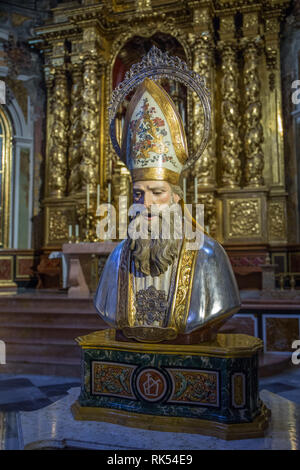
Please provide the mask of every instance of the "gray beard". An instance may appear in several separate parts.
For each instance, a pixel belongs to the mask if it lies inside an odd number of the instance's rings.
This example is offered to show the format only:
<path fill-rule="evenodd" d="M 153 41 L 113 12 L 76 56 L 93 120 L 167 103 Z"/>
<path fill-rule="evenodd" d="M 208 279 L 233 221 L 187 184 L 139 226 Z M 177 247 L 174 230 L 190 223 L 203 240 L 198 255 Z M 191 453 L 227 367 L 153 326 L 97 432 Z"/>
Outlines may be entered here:
<path fill-rule="evenodd" d="M 182 239 L 174 239 L 174 220 L 172 216 L 170 219 L 170 229 L 171 239 L 163 239 L 161 229 L 159 232 L 159 238 L 155 239 L 133 239 L 129 237 L 130 243 L 129 249 L 131 250 L 132 256 L 136 270 L 148 276 L 154 277 L 166 272 L 169 266 L 174 262 L 178 255 Z"/>

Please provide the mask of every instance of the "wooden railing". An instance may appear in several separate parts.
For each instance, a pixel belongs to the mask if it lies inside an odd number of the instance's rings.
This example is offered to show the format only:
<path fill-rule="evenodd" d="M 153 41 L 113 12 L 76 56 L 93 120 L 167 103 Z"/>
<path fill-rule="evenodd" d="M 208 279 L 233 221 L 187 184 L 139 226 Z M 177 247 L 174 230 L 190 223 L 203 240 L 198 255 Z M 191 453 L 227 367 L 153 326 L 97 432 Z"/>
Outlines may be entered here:
<path fill-rule="evenodd" d="M 276 281 L 276 285 L 277 289 L 279 283 L 279 290 L 283 290 L 287 289 L 294 290 L 298 288 L 300 289 L 300 272 L 283 272 L 285 273 L 281 273 L 275 274 L 275 278 L 278 283 L 278 285 Z M 298 285 L 297 284 L 297 280 L 298 282 L 299 280 Z"/>

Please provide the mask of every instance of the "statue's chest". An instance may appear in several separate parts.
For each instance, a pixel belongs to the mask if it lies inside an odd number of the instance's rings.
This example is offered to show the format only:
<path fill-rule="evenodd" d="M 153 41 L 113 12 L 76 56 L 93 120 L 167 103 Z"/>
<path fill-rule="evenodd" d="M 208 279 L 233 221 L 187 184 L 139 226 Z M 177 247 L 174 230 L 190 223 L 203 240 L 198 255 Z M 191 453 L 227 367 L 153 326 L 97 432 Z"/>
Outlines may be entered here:
<path fill-rule="evenodd" d="M 163 327 L 167 324 L 170 307 L 173 297 L 177 263 L 172 264 L 174 265 L 170 265 L 166 272 L 158 276 L 153 277 L 149 276 L 142 276 L 133 275 L 132 282 L 133 299 L 135 310 L 135 326 L 159 326 Z"/>

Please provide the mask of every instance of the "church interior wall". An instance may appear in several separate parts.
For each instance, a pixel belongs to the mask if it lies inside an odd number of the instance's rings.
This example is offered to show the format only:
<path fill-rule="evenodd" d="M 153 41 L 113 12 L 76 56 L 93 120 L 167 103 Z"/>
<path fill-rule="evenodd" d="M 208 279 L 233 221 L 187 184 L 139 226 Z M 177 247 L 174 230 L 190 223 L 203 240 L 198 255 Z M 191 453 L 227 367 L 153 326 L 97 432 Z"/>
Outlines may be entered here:
<path fill-rule="evenodd" d="M 37 241 L 37 235 L 41 230 L 40 204 L 42 193 L 42 181 L 41 174 L 43 149 L 45 137 L 44 127 L 45 123 L 45 95 L 41 70 L 42 64 L 42 57 L 28 46 L 28 39 L 32 36 L 33 27 L 40 23 L 47 14 L 34 10 L 34 4 L 23 5 L 19 3 L 4 2 L 1 6 L 0 27 L 0 53 L 1 57 L 0 72 L 0 78 L 6 82 L 6 103 L 5 108 L 13 129 L 12 142 L 12 178 L 10 187 L 11 195 L 9 241 L 6 248 L 31 250 L 41 247 L 42 241 L 41 232 Z"/>
<path fill-rule="evenodd" d="M 118 75 L 112 64 L 122 64 L 122 77 L 132 64 L 140 60 L 147 47 L 140 53 L 137 44 L 125 49 L 139 37 L 146 43 L 160 45 L 173 54 L 173 50 L 159 41 L 167 37 L 172 47 L 176 41 L 184 60 L 198 72 L 206 75 L 212 89 L 213 111 L 212 140 L 204 159 L 188 175 L 188 198 L 192 200 L 194 192 L 194 176 L 199 178 L 199 202 L 205 202 L 207 214 L 206 227 L 225 247 L 230 257 L 241 290 L 263 291 L 262 265 L 269 261 L 276 265 L 277 275 L 300 271 L 300 104 L 293 105 L 291 99 L 291 82 L 299 80 L 300 22 L 296 2 L 280 1 L 274 3 L 274 9 L 264 10 L 263 2 L 257 2 L 253 8 L 237 0 L 234 12 L 221 1 L 208 2 L 197 9 L 197 2 L 152 2 L 157 13 L 150 21 L 145 10 L 132 19 L 137 2 L 103 2 L 104 14 L 98 1 L 59 2 L 43 0 L 39 2 L 28 2 L 22 7 L 21 2 L 2 2 L 0 17 L 0 79 L 6 81 L 7 101 L 5 108 L 13 130 L 11 197 L 9 241 L 0 254 L 13 260 L 14 275 L 7 274 L 13 287 L 62 288 L 62 267 L 60 259 L 48 259 L 51 251 L 62 251 L 62 245 L 69 242 L 69 226 L 79 225 L 82 242 L 85 235 L 86 213 L 85 204 L 88 179 L 81 168 L 82 158 L 88 163 L 91 156 L 89 148 L 84 148 L 84 134 L 97 143 L 97 159 L 92 166 L 91 198 L 95 200 L 98 179 L 101 185 L 101 198 L 107 202 L 109 182 L 112 186 L 112 199 L 117 202 L 119 195 L 131 195 L 130 173 L 114 154 L 109 140 L 107 111 L 113 86 L 113 78 Z M 257 171 L 265 182 L 246 187 L 245 171 L 239 180 L 239 159 L 243 170 L 247 161 L 244 141 L 245 127 L 250 126 L 250 119 L 245 123 L 245 71 L 254 71 L 260 91 L 259 100 L 262 106 L 262 117 L 257 125 L 258 132 L 262 125 L 264 139 L 255 146 L 259 160 L 261 147 L 265 166 Z M 187 122 L 191 150 L 200 143 L 195 131 L 201 120 L 192 96 L 188 93 L 186 106 Z M 56 115 L 64 127 L 66 139 L 61 148 L 64 157 L 63 165 L 51 167 L 51 152 L 55 147 L 53 132 Z M 236 135 L 238 157 L 228 146 L 224 148 L 223 141 L 231 135 L 228 129 L 232 124 L 224 114 L 225 105 L 239 110 L 236 119 L 240 128 Z M 259 54 L 246 57 L 242 39 L 252 39 L 260 36 Z M 255 335 L 263 331 L 261 313 L 247 306 L 240 316 L 255 318 Z M 49 185 L 50 174 L 67 177 L 66 191 L 53 192 Z M 102 256 L 93 261 L 94 277 L 100 275 L 107 256 Z M 91 113 L 96 132 L 85 121 L 84 112 Z M 96 93 L 94 108 L 85 100 L 90 93 Z M 227 85 L 233 85 L 233 93 L 223 101 Z M 289 277 L 284 277 L 285 288 L 290 290 Z M 236 73 L 235 79 L 228 72 L 232 66 Z M 276 277 L 276 287 L 280 287 L 280 277 Z M 296 279 L 296 288 L 300 288 L 300 279 Z M 276 108 L 280 119 L 276 122 Z M 282 123 L 282 129 L 278 129 L 278 122 Z M 74 183 L 73 192 L 69 176 Z"/>

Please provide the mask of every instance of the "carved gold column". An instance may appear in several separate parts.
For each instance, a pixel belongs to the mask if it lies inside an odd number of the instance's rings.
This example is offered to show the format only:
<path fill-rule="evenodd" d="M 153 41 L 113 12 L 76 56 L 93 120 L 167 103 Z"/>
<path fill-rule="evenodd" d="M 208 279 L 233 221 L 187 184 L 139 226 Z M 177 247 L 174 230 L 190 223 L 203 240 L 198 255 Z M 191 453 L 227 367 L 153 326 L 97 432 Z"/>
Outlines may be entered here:
<path fill-rule="evenodd" d="M 280 59 L 280 43 L 279 39 L 280 29 L 280 10 L 266 13 L 265 26 L 265 62 L 269 88 L 268 93 L 263 95 L 266 119 L 265 136 L 265 147 L 267 176 L 270 190 L 268 201 L 268 234 L 269 242 L 273 244 L 279 244 L 286 243 L 287 239 L 287 193 L 285 190 L 285 179 L 283 145 L 282 105 L 281 84 Z"/>
<path fill-rule="evenodd" d="M 83 37 L 83 77 L 82 100 L 81 123 L 82 128 L 81 145 L 82 157 L 80 167 L 80 173 L 83 189 L 88 183 L 91 193 L 96 193 L 96 186 L 99 181 L 99 153 L 100 131 L 100 100 L 101 82 L 100 78 L 101 64 L 102 60 L 100 46 L 100 39 L 97 26 L 89 26 L 84 30 Z"/>
<path fill-rule="evenodd" d="M 205 78 L 207 87 L 211 94 L 211 131 L 208 143 L 203 153 L 195 164 L 192 177 L 197 177 L 197 185 L 198 203 L 204 204 L 204 222 L 206 229 L 211 235 L 215 236 L 217 226 L 215 197 L 214 193 L 216 184 L 216 161 L 215 132 L 215 73 L 214 52 L 213 29 L 212 19 L 213 17 L 211 6 L 207 1 L 205 5 L 199 6 L 199 2 L 189 2 L 189 6 L 193 9 L 193 33 L 189 33 L 189 44 L 192 50 L 193 70 Z M 193 92 L 192 97 L 192 124 L 189 126 L 192 132 L 192 150 L 195 154 L 200 145 L 203 133 L 203 113 L 201 105 L 197 97 Z M 194 197 L 190 200 L 194 203 Z"/>
<path fill-rule="evenodd" d="M 256 57 L 251 46 L 253 35 L 252 26 L 259 28 L 259 18 L 251 13 L 250 18 L 245 14 L 243 46 L 247 44 L 249 48 L 244 47 L 244 76 L 238 61 L 238 32 L 236 26 L 234 14 L 230 11 L 220 18 L 220 40 L 219 47 L 222 62 L 221 69 L 221 128 L 220 151 L 221 182 L 222 188 L 218 192 L 221 198 L 219 209 L 219 217 L 221 221 L 223 242 L 230 244 L 244 244 L 261 243 L 267 240 L 267 234 L 264 228 L 266 223 L 266 195 L 263 188 L 252 190 L 252 186 L 262 185 L 262 181 L 258 178 L 263 174 L 259 171 L 261 161 L 259 153 L 260 133 L 259 126 L 260 122 L 259 91 L 258 71 Z M 241 157 L 242 149 L 246 158 L 245 169 L 246 188 L 241 189 L 242 174 Z M 243 149 L 240 132 L 241 118 L 244 114 L 245 118 L 245 140 Z M 242 93 L 241 86 L 244 82 L 246 91 Z M 255 180 L 254 174 L 260 176 Z M 247 95 L 243 100 L 242 95 Z"/>
<path fill-rule="evenodd" d="M 219 114 L 217 135 L 218 141 L 217 147 L 218 149 L 219 186 L 218 193 L 219 199 L 217 203 L 218 239 L 223 242 L 229 242 L 232 236 L 232 221 L 228 212 L 240 190 L 241 167 L 240 152 L 240 137 L 239 132 L 240 120 L 238 107 L 240 98 L 239 96 L 240 88 L 238 84 L 239 78 L 239 72 L 237 62 L 237 44 L 236 35 L 235 16 L 233 11 L 223 11 L 220 15 L 220 28 L 219 33 L 220 39 L 217 45 L 219 54 L 218 85 L 218 106 Z"/>
<path fill-rule="evenodd" d="M 53 123 L 50 132 L 51 143 L 49 153 L 49 164 L 48 168 L 49 180 L 49 195 L 61 198 L 66 194 L 67 184 L 67 162 L 68 140 L 68 105 L 69 101 L 68 96 L 68 90 L 66 70 L 64 66 L 55 70 L 54 79 L 54 86 L 52 96 L 52 107 Z"/>
<path fill-rule="evenodd" d="M 245 90 L 244 115 L 245 137 L 244 139 L 245 163 L 244 175 L 246 187 L 259 187 L 264 185 L 263 168 L 264 170 L 264 157 L 262 149 L 263 138 L 262 115 L 262 104 L 260 98 L 261 83 L 260 82 L 258 66 L 259 46 L 260 42 L 258 37 L 257 39 L 244 41 L 244 86 Z"/>
<path fill-rule="evenodd" d="M 236 46 L 232 44 L 228 44 L 220 41 L 219 46 L 222 58 L 222 64 L 221 69 L 222 71 L 221 86 L 222 101 L 221 106 L 221 185 L 225 188 L 239 188 L 241 175 L 241 165 L 240 154 L 241 150 L 240 127 L 239 104 L 240 99 L 239 95 L 240 91 L 238 82 L 239 76 L 236 53 Z"/>
<path fill-rule="evenodd" d="M 72 85 L 71 94 L 70 124 L 69 167 L 69 172 L 68 189 L 70 195 L 75 195 L 82 190 L 82 183 L 80 167 L 81 161 L 81 140 L 82 136 L 81 121 L 82 97 L 82 67 L 78 64 L 74 64 L 71 68 Z"/>
<path fill-rule="evenodd" d="M 52 45 L 52 49 L 47 50 L 45 70 L 46 83 L 48 95 L 47 104 L 47 134 L 46 157 L 46 193 L 43 202 L 45 222 L 44 245 L 50 247 L 60 248 L 62 243 L 68 241 L 68 226 L 74 223 L 74 214 L 73 203 L 67 199 L 68 152 L 69 141 L 70 105 L 69 73 L 68 66 L 69 54 L 65 39 L 55 39 Z"/>
<path fill-rule="evenodd" d="M 194 39 L 193 50 L 193 70 L 206 79 L 206 84 L 211 93 L 211 105 L 213 111 L 214 108 L 213 98 L 214 92 L 211 76 L 212 76 L 212 55 L 213 51 L 211 39 L 209 36 L 204 34 L 201 38 L 195 37 Z M 214 113 L 212 112 L 212 120 L 211 118 L 212 127 L 209 141 L 207 146 L 203 153 L 195 164 L 194 173 L 197 177 L 200 185 L 214 187 L 215 184 L 216 164 L 215 152 L 213 139 L 214 133 Z M 198 97 L 193 93 L 193 111 L 192 134 L 192 140 L 193 152 L 195 153 L 200 146 L 203 133 L 203 116 L 202 107 Z"/>
<path fill-rule="evenodd" d="M 91 191 L 95 191 L 98 178 L 99 138 L 99 81 L 98 76 L 99 68 L 96 58 L 88 57 L 84 59 L 83 89 L 82 98 L 83 98 L 81 115 L 82 135 L 81 140 L 82 158 L 80 168 L 80 174 L 84 187 L 88 184 L 91 185 Z"/>

